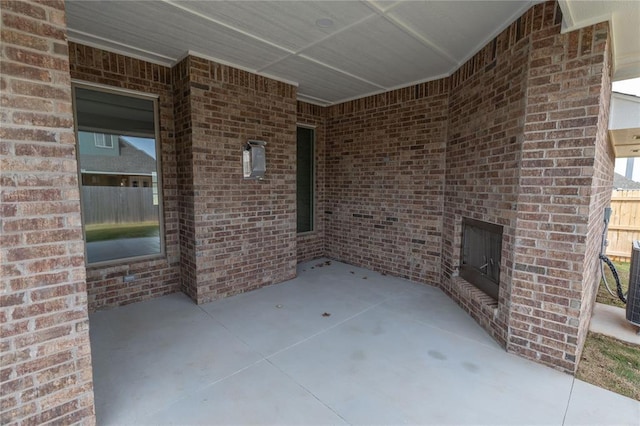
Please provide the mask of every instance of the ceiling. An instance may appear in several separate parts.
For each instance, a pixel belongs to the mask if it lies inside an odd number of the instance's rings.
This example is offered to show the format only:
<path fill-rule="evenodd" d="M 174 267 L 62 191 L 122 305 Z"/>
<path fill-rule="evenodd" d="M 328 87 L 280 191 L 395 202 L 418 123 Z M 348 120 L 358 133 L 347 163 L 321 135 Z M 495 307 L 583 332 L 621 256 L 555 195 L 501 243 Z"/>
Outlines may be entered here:
<path fill-rule="evenodd" d="M 321 105 L 329 105 L 449 75 L 536 2 L 534 1 L 190 1 L 166 0 L 144 1 L 72 1 L 67 1 L 68 36 L 70 40 L 171 66 L 188 54 L 206 58 L 298 85 L 298 99 Z M 623 74 L 640 75 L 640 2 L 588 1 L 562 0 L 561 7 L 569 12 L 563 28 L 570 30 L 605 19 L 613 22 L 617 70 L 624 68 Z"/>

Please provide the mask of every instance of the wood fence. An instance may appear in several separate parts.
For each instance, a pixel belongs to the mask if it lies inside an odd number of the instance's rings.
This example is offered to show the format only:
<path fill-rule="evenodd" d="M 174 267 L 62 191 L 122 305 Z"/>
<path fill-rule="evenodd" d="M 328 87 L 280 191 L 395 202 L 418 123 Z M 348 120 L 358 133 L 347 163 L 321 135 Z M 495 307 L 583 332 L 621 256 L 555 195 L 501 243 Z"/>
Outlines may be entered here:
<path fill-rule="evenodd" d="M 607 238 L 609 242 L 606 252 L 607 256 L 615 260 L 626 261 L 630 261 L 633 240 L 640 240 L 640 190 L 614 190 L 612 194 L 611 203 L 612 213 L 608 229 Z"/>
<path fill-rule="evenodd" d="M 158 206 L 153 204 L 153 188 L 137 187 L 83 186 L 82 190 L 84 209 L 83 211 L 85 224 L 119 223 L 126 223 L 150 221 L 157 221 L 159 217 L 158 214 Z"/>

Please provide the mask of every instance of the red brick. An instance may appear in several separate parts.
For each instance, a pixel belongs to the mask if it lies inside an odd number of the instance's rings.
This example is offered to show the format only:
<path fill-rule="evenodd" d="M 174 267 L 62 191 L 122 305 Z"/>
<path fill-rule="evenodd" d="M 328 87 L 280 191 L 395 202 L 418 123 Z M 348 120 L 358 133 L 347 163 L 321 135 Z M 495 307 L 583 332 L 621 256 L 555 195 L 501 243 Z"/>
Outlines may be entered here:
<path fill-rule="evenodd" d="M 62 116 L 52 116 L 51 114 L 47 114 L 27 112 L 15 112 L 13 115 L 13 122 L 16 124 L 29 124 L 40 127 L 67 128 L 71 128 L 73 125 L 72 117 L 68 115 Z M 16 152 L 17 155 L 29 155 L 27 154 L 21 154 Z M 34 145 L 29 148 L 38 147 Z"/>
<path fill-rule="evenodd" d="M 52 217 L 50 218 L 22 218 L 11 220 L 4 220 L 2 228 L 3 232 L 11 232 L 32 231 L 37 230 L 58 229 L 64 226 L 64 217 Z"/>
<path fill-rule="evenodd" d="M 5 291 L 2 302 L 12 308 L 0 313 L 2 321 L 2 356 L 3 406 L 0 424 L 39 424 L 44 419 L 53 419 L 54 415 L 43 415 L 48 410 L 56 416 L 67 415 L 73 410 L 85 413 L 76 420 L 81 423 L 94 423 L 93 412 L 80 410 L 93 402 L 91 371 L 86 369 L 90 354 L 77 347 L 89 347 L 88 329 L 77 326 L 88 320 L 82 256 L 76 255 L 77 247 L 82 247 L 82 236 L 79 231 L 80 215 L 79 201 L 62 200 L 74 187 L 77 194 L 77 166 L 73 144 L 73 124 L 68 57 L 64 53 L 66 49 L 64 2 L 4 1 L 1 8 L 2 32 L 1 76 L 0 81 L 2 107 L 0 133 L 0 169 L 3 259 L 2 278 Z M 48 371 L 62 361 L 72 366 L 73 376 L 81 379 L 46 383 L 33 379 L 37 371 Z M 50 395 L 56 395 L 47 409 L 43 404 Z"/>
<path fill-rule="evenodd" d="M 27 404 L 21 404 L 15 408 L 0 412 L 0 423 L 5 424 L 9 424 L 33 414 L 37 412 L 37 407 L 35 403 L 29 403 Z"/>
<path fill-rule="evenodd" d="M 10 96 L 3 94 L 0 97 L 0 105 L 4 108 L 9 108 L 18 110 L 41 111 L 53 111 L 53 101 L 41 99 L 35 99 L 30 97 Z"/>
<path fill-rule="evenodd" d="M 27 127 L 14 128 L 3 126 L 0 129 L 0 137 L 5 140 L 26 141 L 51 142 L 57 142 L 56 137 L 57 136 L 55 132 L 49 130 L 31 129 Z M 36 104 L 43 101 L 41 100 L 35 100 Z M 44 102 L 50 102 L 49 100 Z"/>
<path fill-rule="evenodd" d="M 63 229 L 65 230 L 47 231 L 41 230 L 40 232 L 32 233 L 26 233 L 25 238 L 27 244 L 37 244 L 58 242 L 67 241 L 77 241 L 83 238 L 81 229 Z"/>
<path fill-rule="evenodd" d="M 59 27 L 50 25 L 44 20 L 32 19 L 31 17 L 23 16 L 3 11 L 2 16 L 2 23 L 8 28 L 17 29 L 32 34 L 58 40 L 64 40 L 65 34 L 65 30 Z"/>
<path fill-rule="evenodd" d="M 55 299 L 53 300 L 49 300 L 39 303 L 32 303 L 27 306 L 20 306 L 15 308 L 12 315 L 13 319 L 19 319 L 30 318 L 47 313 L 63 311 L 69 307 L 65 299 Z M 50 325 L 55 325 L 55 321 L 54 323 Z"/>
<path fill-rule="evenodd" d="M 14 63 L 3 61 L 0 67 L 0 70 L 7 76 L 17 76 L 21 78 L 45 82 L 49 82 L 52 80 L 50 71 L 36 67 L 24 65 L 20 63 Z M 34 104 L 40 101 L 34 100 Z"/>
<path fill-rule="evenodd" d="M 69 99 L 70 89 L 63 87 L 55 87 L 50 85 L 31 82 L 20 80 L 16 80 L 11 83 L 11 88 L 13 92 L 19 95 L 24 95 L 47 99 L 58 100 L 64 100 Z"/>
<path fill-rule="evenodd" d="M 37 5 L 24 2 L 11 0 L 3 1 L 3 7 L 6 11 L 10 11 L 20 15 L 31 17 L 40 20 L 46 20 L 46 11 L 41 7 Z"/>
<path fill-rule="evenodd" d="M 30 202 L 54 201 L 62 199 L 60 189 L 18 189 L 11 191 L 5 191 L 2 195 L 2 202 Z"/>
<path fill-rule="evenodd" d="M 6 324 L 0 325 L 0 330 L 2 333 L 3 338 L 8 339 L 14 336 L 26 333 L 29 331 L 29 320 L 17 322 L 13 322 Z M 4 363 L 3 361 L 3 365 L 8 365 L 11 363 Z M 15 355 L 15 351 L 10 353 Z"/>

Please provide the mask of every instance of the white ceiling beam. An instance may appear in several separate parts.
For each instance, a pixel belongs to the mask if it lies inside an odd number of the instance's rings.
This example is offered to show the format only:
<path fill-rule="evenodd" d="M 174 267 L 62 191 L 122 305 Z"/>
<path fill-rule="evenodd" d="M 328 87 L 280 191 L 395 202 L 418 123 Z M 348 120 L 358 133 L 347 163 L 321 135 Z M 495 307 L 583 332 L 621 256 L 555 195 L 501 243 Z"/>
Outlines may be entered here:
<path fill-rule="evenodd" d="M 173 66 L 176 62 L 176 58 L 171 57 L 136 47 L 132 45 L 123 43 L 70 28 L 67 28 L 67 34 L 68 40 L 74 42 L 96 48 L 103 49 L 119 54 L 164 66 Z"/>
<path fill-rule="evenodd" d="M 264 70 L 285 60 L 293 56 L 298 56 L 302 57 L 303 53 L 313 47 L 339 34 L 365 22 L 370 19 L 371 19 L 377 15 L 372 14 L 358 20 L 352 23 L 313 42 L 305 46 L 291 54 L 284 57 L 271 62 L 260 68 L 260 70 Z"/>
<path fill-rule="evenodd" d="M 449 61 L 452 65 L 456 65 L 458 61 L 451 53 L 434 42 L 423 36 L 411 28 L 410 26 L 399 19 L 388 14 L 393 11 L 392 10 L 398 6 L 402 2 L 397 2 L 386 8 L 383 8 L 377 5 L 370 0 L 364 0 L 363 2 L 380 16 L 405 33 L 427 47 L 433 50 L 443 58 Z"/>
<path fill-rule="evenodd" d="M 376 83 L 370 81 L 366 79 L 348 72 L 339 68 L 333 66 L 313 58 L 307 55 L 301 54 L 303 55 L 298 55 L 299 57 L 329 69 L 365 83 L 370 85 L 381 89 L 385 89 L 385 87 Z"/>
<path fill-rule="evenodd" d="M 286 79 L 266 73 L 247 67 L 246 67 L 208 55 L 199 53 L 199 52 L 189 50 L 176 61 L 176 63 L 181 62 L 186 56 L 192 56 L 207 60 L 218 64 L 227 66 L 252 73 L 258 75 L 287 84 L 297 87 L 299 86 L 299 83 L 291 80 Z"/>
<path fill-rule="evenodd" d="M 398 18 L 385 13 L 382 17 L 413 38 L 434 51 L 453 65 L 458 64 L 458 60 L 449 52 L 434 42 L 423 36 L 414 30 L 407 24 L 402 21 Z"/>
<path fill-rule="evenodd" d="M 298 100 L 317 105 L 322 106 L 327 106 L 332 105 L 333 102 L 325 99 L 305 94 L 300 94 L 299 92 L 298 97 L 297 95 Z"/>

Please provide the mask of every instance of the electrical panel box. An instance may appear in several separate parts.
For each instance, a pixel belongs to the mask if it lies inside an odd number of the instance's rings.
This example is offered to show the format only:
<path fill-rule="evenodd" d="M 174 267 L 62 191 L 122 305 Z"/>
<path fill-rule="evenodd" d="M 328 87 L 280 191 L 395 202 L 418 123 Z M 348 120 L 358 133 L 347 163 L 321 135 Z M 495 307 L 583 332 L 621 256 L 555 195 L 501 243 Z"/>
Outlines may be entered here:
<path fill-rule="evenodd" d="M 263 180 L 266 170 L 266 158 L 265 149 L 266 143 L 265 141 L 249 140 L 243 150 L 243 174 L 245 179 L 252 179 Z"/>

